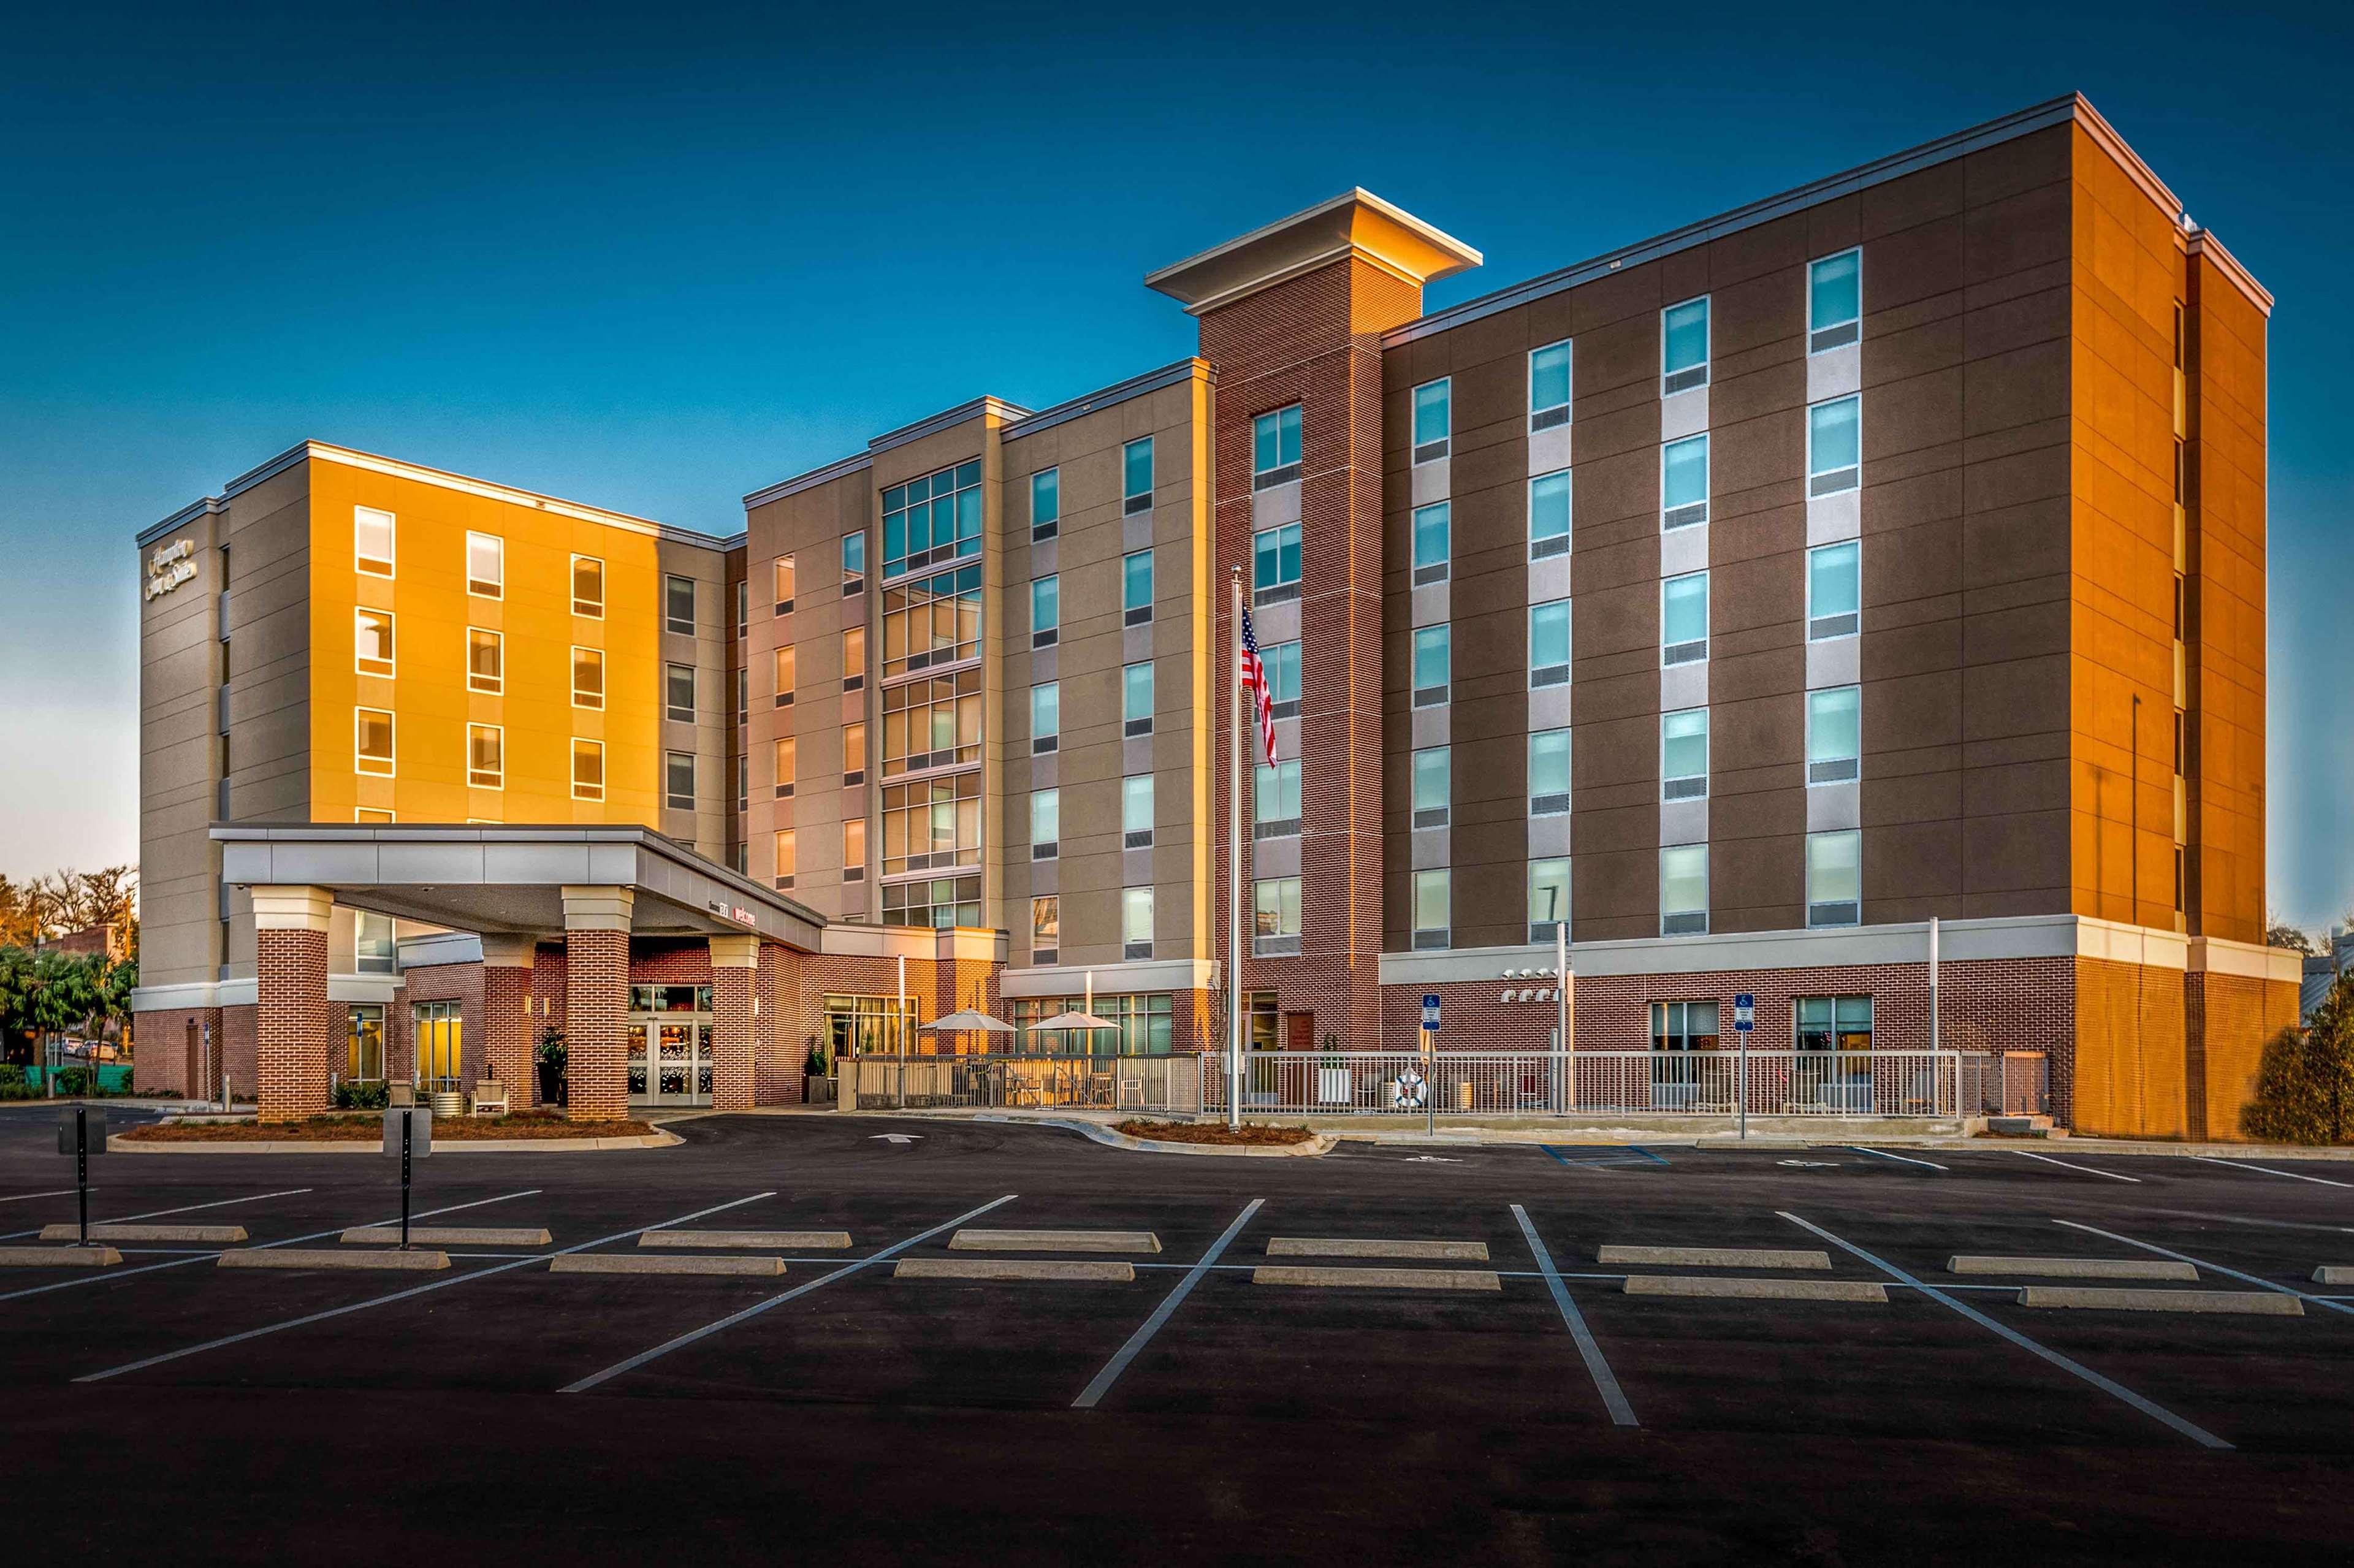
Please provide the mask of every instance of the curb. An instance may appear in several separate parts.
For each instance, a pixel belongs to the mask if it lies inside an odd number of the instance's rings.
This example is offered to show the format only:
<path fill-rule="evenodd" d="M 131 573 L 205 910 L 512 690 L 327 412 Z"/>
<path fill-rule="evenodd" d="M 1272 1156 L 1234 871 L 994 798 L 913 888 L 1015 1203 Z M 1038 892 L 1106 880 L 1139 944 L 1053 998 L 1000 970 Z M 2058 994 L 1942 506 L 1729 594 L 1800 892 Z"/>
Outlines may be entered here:
<path fill-rule="evenodd" d="M 313 1154 L 318 1155 L 381 1154 L 381 1144 L 368 1140 L 286 1140 L 199 1142 L 175 1142 L 141 1139 L 126 1140 L 123 1135 L 111 1135 L 107 1141 L 108 1151 L 143 1154 Z M 660 1129 L 645 1137 L 523 1139 L 437 1140 L 432 1153 L 486 1152 L 506 1153 L 606 1151 L 680 1146 L 685 1141 L 675 1134 Z"/>
<path fill-rule="evenodd" d="M 1052 1128 L 1077 1132 L 1097 1143 L 1131 1152 L 1255 1158 L 1316 1158 L 1328 1153 L 1338 1140 L 1331 1135 L 1318 1133 L 1303 1143 L 1287 1146 L 1225 1146 L 1138 1139 L 1097 1124 L 1075 1118 L 1023 1117 L 983 1114 L 968 1118 L 923 1118 L 917 1119 L 948 1119 L 1004 1125 Z"/>

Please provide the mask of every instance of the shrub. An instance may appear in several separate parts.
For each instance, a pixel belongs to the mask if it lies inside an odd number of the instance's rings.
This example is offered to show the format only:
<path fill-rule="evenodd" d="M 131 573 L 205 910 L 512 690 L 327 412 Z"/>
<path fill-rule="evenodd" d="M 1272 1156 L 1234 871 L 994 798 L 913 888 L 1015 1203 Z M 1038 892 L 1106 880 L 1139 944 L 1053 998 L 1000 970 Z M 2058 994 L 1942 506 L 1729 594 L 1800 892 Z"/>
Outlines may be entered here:
<path fill-rule="evenodd" d="M 56 1094 L 61 1097 L 83 1097 L 91 1095 L 92 1072 L 88 1067 L 63 1067 L 56 1073 Z"/>
<path fill-rule="evenodd" d="M 2243 1128 L 2251 1138 L 2321 1146 L 2354 1138 L 2354 973 L 2340 977 L 2314 1015 L 2308 1030 L 2285 1029 L 2265 1046 L 2259 1067 L 2253 1098 L 2243 1119 Z"/>
<path fill-rule="evenodd" d="M 389 1085 L 382 1081 L 361 1081 L 339 1080 L 333 1088 L 332 1102 L 334 1108 L 342 1110 L 381 1110 L 389 1106 Z"/>
<path fill-rule="evenodd" d="M 24 1068 L 11 1065 L 0 1065 L 0 1101 L 24 1099 L 37 1097 L 38 1092 L 29 1081 Z"/>

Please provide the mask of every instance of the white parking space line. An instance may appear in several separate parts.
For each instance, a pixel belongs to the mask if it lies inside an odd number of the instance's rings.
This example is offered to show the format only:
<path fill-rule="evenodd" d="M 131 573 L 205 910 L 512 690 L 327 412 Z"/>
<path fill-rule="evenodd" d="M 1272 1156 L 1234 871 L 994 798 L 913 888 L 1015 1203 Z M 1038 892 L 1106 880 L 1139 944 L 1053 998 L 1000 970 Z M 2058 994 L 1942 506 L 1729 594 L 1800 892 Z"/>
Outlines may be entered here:
<path fill-rule="evenodd" d="M 468 1272 L 450 1278 L 230 1335 L 74 1379 L 77 1383 L 95 1383 L 196 1354 L 395 1302 L 526 1266 L 535 1256 Z M 634 1228 L 562 1250 L 557 1256 L 622 1240 L 663 1225 L 682 1224 L 776 1195 L 767 1191 L 667 1221 Z"/>
<path fill-rule="evenodd" d="M 2288 1179 L 2341 1188 L 2354 1188 L 2354 1182 L 2341 1181 L 2256 1165 L 2249 1162 L 2211 1157 L 2191 1156 L 2201 1162 L 2251 1171 Z"/>
<path fill-rule="evenodd" d="M 558 1390 L 565 1393 L 584 1393 L 673 1351 L 732 1327 L 773 1308 L 891 1259 L 935 1235 L 952 1229 L 1013 1201 L 1019 1195 L 1010 1193 L 860 1259 L 841 1261 L 835 1271 L 758 1303 L 705 1326 L 673 1339 Z"/>
<path fill-rule="evenodd" d="M 125 1215 L 103 1221 L 92 1220 L 92 1224 L 113 1224 L 212 1209 L 311 1192 L 313 1189 L 295 1189 L 146 1212 L 139 1214 Z M 41 1227 L 0 1236 L 0 1240 L 8 1240 L 37 1234 Z"/>
<path fill-rule="evenodd" d="M 11 1202 L 49 1197 L 73 1195 L 79 1189 L 67 1189 L 51 1192 L 17 1194 L 0 1198 L 0 1202 Z"/>
<path fill-rule="evenodd" d="M 2232 1445 L 2109 1378 L 2005 1325 L 1894 1266 L 1791 1213 L 1776 1211 L 1779 1216 L 1820 1237 L 2001 1338 L 2097 1388 L 2206 1447 L 2228 1451 Z"/>
<path fill-rule="evenodd" d="M 1087 1384 L 1074 1402 L 1073 1408 L 1095 1408 L 1140 1351 L 1165 1325 L 1201 1279 L 1216 1266 L 1217 1260 L 1264 1203 L 1265 1199 L 1256 1198 L 1249 1202 L 1190 1269 L 1157 1308 Z"/>
<path fill-rule="evenodd" d="M 1523 1206 L 1516 1203 L 1510 1208 L 1530 1246 L 1556 1306 L 1616 1425 L 1635 1426 L 1640 1425 L 1615 1375 L 1585 1320 L 1570 1296 L 1550 1252 L 1533 1226 Z"/>
<path fill-rule="evenodd" d="M 2354 1316 L 2354 1308 L 2238 1270 L 2163 1247 L 2077 1222 L 2062 1220 L 2055 1223 L 2186 1263 L 2268 1289 L 2317 1303 L 2330 1309 Z"/>
<path fill-rule="evenodd" d="M 1865 1153 L 1887 1160 L 1943 1171 L 1949 1171 L 1949 1167 L 1924 1160 L 1891 1153 L 1882 1150 L 1862 1146 L 1845 1146 L 1854 1151 Z"/>
<path fill-rule="evenodd" d="M 2139 1184 L 2143 1179 L 2101 1170 L 2056 1159 L 2052 1157 L 2023 1150 L 2014 1150 L 2009 1151 L 2021 1157 L 2115 1181 Z"/>
<path fill-rule="evenodd" d="M 217 1251 L 207 1251 L 169 1262 L 115 1271 L 105 1275 L 68 1280 L 0 1295 L 0 1302 L 51 1291 L 117 1280 L 149 1272 L 183 1266 L 217 1255 Z M 537 1194 L 541 1190 L 532 1189 L 429 1211 L 413 1217 L 419 1218 L 456 1212 Z M 340 1227 L 259 1245 L 270 1248 L 290 1246 L 339 1234 L 344 1227 Z"/>

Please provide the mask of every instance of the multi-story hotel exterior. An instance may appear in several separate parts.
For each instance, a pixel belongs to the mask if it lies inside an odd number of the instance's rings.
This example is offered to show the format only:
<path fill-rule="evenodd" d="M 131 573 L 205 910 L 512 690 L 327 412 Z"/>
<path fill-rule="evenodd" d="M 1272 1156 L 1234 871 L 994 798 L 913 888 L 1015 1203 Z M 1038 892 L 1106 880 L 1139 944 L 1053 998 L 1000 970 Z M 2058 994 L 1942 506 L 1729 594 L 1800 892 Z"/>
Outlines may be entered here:
<path fill-rule="evenodd" d="M 1422 286 L 1479 263 L 1471 248 L 1359 190 L 1150 274 L 1201 323 L 1199 355 L 1038 412 L 982 397 L 746 497 L 746 532 L 719 539 L 311 442 L 144 533 L 143 1083 L 190 1088 L 224 1068 L 281 1115 L 310 1107 L 334 1074 L 520 1078 L 535 1035 L 567 1033 L 576 1115 L 663 1097 L 744 1106 L 797 1097 L 805 1049 L 890 1042 L 905 969 L 916 1022 L 976 1006 L 1026 1026 L 1091 990 L 1131 1053 L 1209 1048 L 1222 1033 L 1233 576 L 1242 575 L 1274 690 L 1278 766 L 1255 771 L 1242 982 L 1259 1046 L 1411 1044 L 1424 993 L 1445 998 L 1449 1043 L 1545 1045 L 1555 923 L 1570 926 L 1579 1050 L 1712 1049 L 1735 993 L 1756 997 L 1755 1045 L 1926 1045 L 1931 921 L 1941 947 L 1937 1029 L 1946 1047 L 2049 1051 L 2054 1112 L 2084 1131 L 2232 1135 L 2263 1038 L 2296 1016 L 2296 959 L 2264 948 L 2265 292 L 2082 99 L 2067 98 L 1430 315 Z"/>

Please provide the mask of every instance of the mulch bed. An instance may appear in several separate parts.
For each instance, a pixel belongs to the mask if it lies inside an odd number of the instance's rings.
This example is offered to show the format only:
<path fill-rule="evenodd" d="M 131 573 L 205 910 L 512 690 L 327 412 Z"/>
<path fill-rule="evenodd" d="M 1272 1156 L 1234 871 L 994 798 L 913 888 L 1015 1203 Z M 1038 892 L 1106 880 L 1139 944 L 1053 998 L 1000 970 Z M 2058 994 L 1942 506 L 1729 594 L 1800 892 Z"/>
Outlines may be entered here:
<path fill-rule="evenodd" d="M 119 1135 L 127 1140 L 144 1142 L 377 1142 L 382 1137 L 383 1118 L 378 1113 L 317 1116 L 299 1122 L 264 1124 L 250 1120 L 177 1122 L 136 1128 Z M 436 1118 L 432 1133 L 436 1142 L 592 1138 L 645 1137 L 655 1129 L 642 1120 L 581 1122 L 546 1115 L 523 1115 L 501 1118 Z"/>
<path fill-rule="evenodd" d="M 1238 1131 L 1215 1124 L 1152 1121 L 1133 1119 L 1117 1124 L 1118 1131 L 1134 1138 L 1161 1141 L 1219 1145 L 1288 1146 L 1310 1141 L 1316 1134 L 1304 1127 L 1283 1127 L 1245 1123 Z"/>

